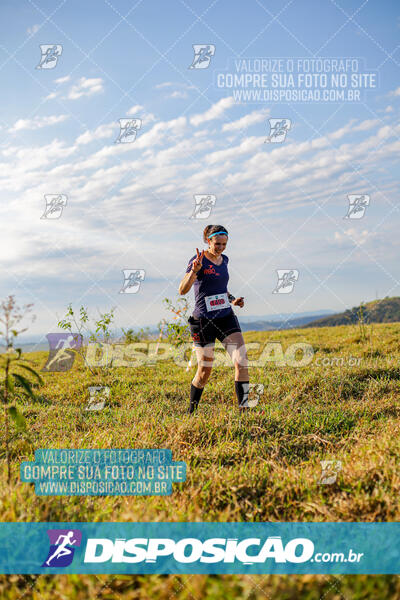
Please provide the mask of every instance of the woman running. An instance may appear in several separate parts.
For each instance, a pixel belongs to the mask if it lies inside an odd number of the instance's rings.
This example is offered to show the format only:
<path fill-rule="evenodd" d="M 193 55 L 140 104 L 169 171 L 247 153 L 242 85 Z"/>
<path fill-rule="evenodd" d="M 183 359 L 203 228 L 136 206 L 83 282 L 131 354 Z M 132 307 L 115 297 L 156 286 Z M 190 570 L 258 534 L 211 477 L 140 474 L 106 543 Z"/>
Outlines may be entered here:
<path fill-rule="evenodd" d="M 208 249 L 201 252 L 196 247 L 196 254 L 189 261 L 185 276 L 180 283 L 179 290 L 180 295 L 186 294 L 194 283 L 195 305 L 193 313 L 188 320 L 196 351 L 198 367 L 197 372 L 191 383 L 189 413 L 193 413 L 197 409 L 202 393 L 211 373 L 214 354 L 214 346 L 216 337 L 221 342 L 230 355 L 235 367 L 235 388 L 240 410 L 248 407 L 248 401 L 249 380 L 247 354 L 239 322 L 230 304 L 240 307 L 244 307 L 244 297 L 236 298 L 226 290 L 229 278 L 228 269 L 228 258 L 223 252 L 227 244 L 228 232 L 222 225 L 209 225 L 204 229 L 203 236 L 204 242 L 208 244 Z"/>

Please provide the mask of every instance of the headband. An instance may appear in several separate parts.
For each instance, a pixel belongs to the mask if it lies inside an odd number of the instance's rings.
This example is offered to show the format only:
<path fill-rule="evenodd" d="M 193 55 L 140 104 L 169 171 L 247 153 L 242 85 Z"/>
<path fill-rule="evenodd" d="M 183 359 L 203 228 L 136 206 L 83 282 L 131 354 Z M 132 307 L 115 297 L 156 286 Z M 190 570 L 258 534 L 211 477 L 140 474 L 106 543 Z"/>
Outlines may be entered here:
<path fill-rule="evenodd" d="M 213 233 L 210 235 L 206 237 L 210 238 L 216 235 L 221 234 L 228 236 L 229 235 L 225 232 L 223 231 L 220 231 Z"/>

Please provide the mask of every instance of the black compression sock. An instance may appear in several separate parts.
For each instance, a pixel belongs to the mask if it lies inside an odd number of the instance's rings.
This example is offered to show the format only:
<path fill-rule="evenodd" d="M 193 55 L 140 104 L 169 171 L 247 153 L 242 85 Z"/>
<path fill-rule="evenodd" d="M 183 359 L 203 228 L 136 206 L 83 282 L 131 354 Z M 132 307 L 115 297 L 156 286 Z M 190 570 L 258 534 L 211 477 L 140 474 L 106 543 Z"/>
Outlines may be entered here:
<path fill-rule="evenodd" d="M 235 389 L 236 395 L 238 399 L 239 407 L 246 408 L 248 407 L 247 400 L 248 402 L 249 385 L 249 381 L 236 381 L 235 379 Z"/>
<path fill-rule="evenodd" d="M 188 411 L 189 414 L 193 413 L 197 408 L 204 388 L 198 388 L 191 384 L 190 393 L 190 405 Z"/>

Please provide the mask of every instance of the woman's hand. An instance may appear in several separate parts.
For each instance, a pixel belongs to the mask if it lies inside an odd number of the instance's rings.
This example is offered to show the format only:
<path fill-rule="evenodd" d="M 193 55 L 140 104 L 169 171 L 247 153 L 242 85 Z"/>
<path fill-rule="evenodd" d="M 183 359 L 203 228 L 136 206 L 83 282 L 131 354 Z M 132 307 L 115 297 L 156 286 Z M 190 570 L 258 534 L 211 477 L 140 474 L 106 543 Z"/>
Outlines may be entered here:
<path fill-rule="evenodd" d="M 233 300 L 231 304 L 236 306 L 243 307 L 244 305 L 244 297 L 237 297 L 239 298 L 235 298 L 235 300 Z"/>
<path fill-rule="evenodd" d="M 204 250 L 203 250 L 200 255 L 198 248 L 196 248 L 197 256 L 197 258 L 193 261 L 191 270 L 196 273 L 202 268 L 202 260 L 204 256 Z"/>

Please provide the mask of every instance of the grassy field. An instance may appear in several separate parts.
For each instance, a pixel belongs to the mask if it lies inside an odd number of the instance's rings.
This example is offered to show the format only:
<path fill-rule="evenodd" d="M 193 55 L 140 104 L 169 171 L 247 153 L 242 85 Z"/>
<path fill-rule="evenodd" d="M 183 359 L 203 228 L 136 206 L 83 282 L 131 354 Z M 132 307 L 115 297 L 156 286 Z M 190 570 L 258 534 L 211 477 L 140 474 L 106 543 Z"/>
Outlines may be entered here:
<path fill-rule="evenodd" d="M 102 412 L 85 411 L 89 385 L 99 385 L 79 358 L 70 372 L 42 374 L 46 384 L 39 390 L 40 401 L 19 401 L 34 443 L 17 438 L 12 441 L 12 485 L 7 488 L 4 452 L 4 425 L 1 421 L 1 467 L 0 509 L 1 521 L 316 521 L 400 521 L 400 323 L 368 325 L 366 338 L 355 325 L 274 332 L 245 332 L 245 342 L 280 341 L 284 350 L 294 342 L 309 342 L 314 348 L 314 360 L 304 368 L 270 365 L 250 368 L 250 382 L 263 383 L 266 389 L 257 406 L 240 416 L 235 395 L 233 367 L 216 367 L 204 391 L 197 415 L 187 417 L 188 394 L 195 367 L 189 372 L 170 361 L 151 367 L 115 368 L 103 373 L 101 383 L 112 389 L 108 405 Z M 23 599 L 154 598 L 176 599 L 233 598 L 295 600 L 383 599 L 400 598 L 399 576 L 103 576 L 37 576 L 4 576 L 0 576 L 0 598 Z M 19 466 L 22 460 L 34 460 L 34 448 L 171 448 L 174 460 L 187 461 L 187 482 L 175 485 L 171 497 L 35 497 L 33 484 L 20 483 Z M 337 459 L 343 464 L 335 483 L 328 485 L 317 483 L 321 475 L 320 460 Z M 44 366 L 47 352 L 28 354 L 39 369 Z M 344 358 L 343 366 L 327 360 L 317 365 L 316 358 Z M 349 357 L 361 359 L 357 365 Z"/>

